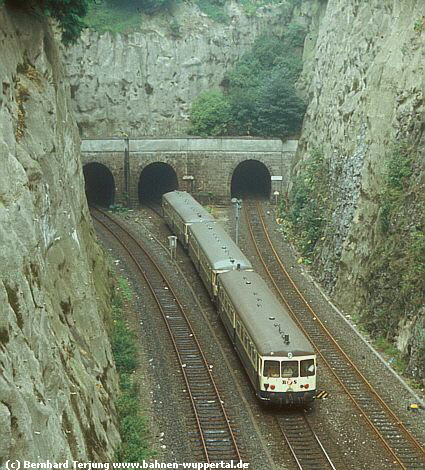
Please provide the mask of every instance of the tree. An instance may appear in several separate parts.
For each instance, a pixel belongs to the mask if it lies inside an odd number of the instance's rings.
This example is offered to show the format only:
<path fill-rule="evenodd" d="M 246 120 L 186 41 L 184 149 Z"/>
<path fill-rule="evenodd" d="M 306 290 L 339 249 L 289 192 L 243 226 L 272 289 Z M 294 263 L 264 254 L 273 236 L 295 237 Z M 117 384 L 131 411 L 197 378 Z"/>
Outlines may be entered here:
<path fill-rule="evenodd" d="M 284 138 L 299 131 L 301 127 L 306 106 L 302 100 L 297 96 L 295 88 L 293 84 L 287 81 L 283 78 L 279 68 L 265 81 L 258 91 L 256 106 L 258 116 L 253 133 L 264 136 L 272 136 Z"/>
<path fill-rule="evenodd" d="M 302 123 L 305 106 L 301 99 L 296 95 L 295 84 L 298 79 L 302 69 L 302 61 L 299 47 L 303 42 L 305 35 L 305 27 L 295 24 L 289 24 L 285 35 L 281 38 L 269 35 L 263 35 L 256 39 L 250 52 L 246 53 L 232 71 L 228 73 L 222 83 L 231 106 L 232 118 L 228 128 L 232 134 L 278 137 L 284 138 L 299 131 Z"/>
<path fill-rule="evenodd" d="M 191 133 L 203 136 L 217 136 L 227 134 L 227 126 L 231 118 L 231 110 L 230 105 L 223 93 L 216 91 L 207 91 L 196 98 L 192 104 L 190 115 L 191 125 L 192 123 Z"/>

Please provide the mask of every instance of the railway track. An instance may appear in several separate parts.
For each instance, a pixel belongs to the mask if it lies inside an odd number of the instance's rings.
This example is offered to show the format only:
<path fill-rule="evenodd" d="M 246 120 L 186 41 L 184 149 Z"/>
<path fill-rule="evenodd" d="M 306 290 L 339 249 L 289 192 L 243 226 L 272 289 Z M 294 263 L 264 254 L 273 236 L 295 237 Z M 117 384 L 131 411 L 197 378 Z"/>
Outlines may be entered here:
<path fill-rule="evenodd" d="M 305 415 L 301 412 L 288 412 L 276 418 L 287 444 L 292 454 L 297 465 L 300 470 L 325 470 L 329 469 L 336 470 L 336 468 L 325 449 L 317 435 L 312 428 Z"/>
<path fill-rule="evenodd" d="M 291 412 L 285 411 L 285 413 L 275 416 L 276 420 L 284 438 L 299 470 L 336 470 L 336 467 L 329 456 L 319 438 L 312 428 L 306 415 L 302 412 Z M 162 218 L 162 213 L 160 206 L 148 204 L 148 207 Z"/>
<path fill-rule="evenodd" d="M 322 323 L 291 279 L 280 259 L 268 234 L 260 206 L 258 202 L 245 200 L 244 205 L 244 212 L 250 234 L 260 259 L 283 302 L 287 305 L 294 318 L 315 347 L 324 362 L 348 395 L 365 420 L 388 451 L 395 464 L 404 469 L 423 469 L 425 465 L 425 450 L 388 406 L 334 339 L 323 323 Z"/>
<path fill-rule="evenodd" d="M 242 460 L 232 427 L 205 357 L 187 318 L 183 307 L 166 277 L 153 258 L 133 236 L 117 221 L 104 212 L 97 209 L 92 209 L 91 213 L 94 220 L 115 237 L 128 253 L 145 279 L 159 308 L 171 338 L 183 376 L 191 405 L 193 410 L 197 431 L 197 441 L 202 446 L 205 462 L 210 463 L 225 461 L 238 461 Z"/>

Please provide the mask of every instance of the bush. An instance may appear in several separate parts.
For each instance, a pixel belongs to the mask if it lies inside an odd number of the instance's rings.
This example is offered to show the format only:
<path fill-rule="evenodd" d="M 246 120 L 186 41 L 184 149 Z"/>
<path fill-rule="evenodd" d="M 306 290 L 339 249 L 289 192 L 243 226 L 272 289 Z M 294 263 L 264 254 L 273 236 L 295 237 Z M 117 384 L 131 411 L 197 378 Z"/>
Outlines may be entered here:
<path fill-rule="evenodd" d="M 387 164 L 387 185 L 390 189 L 403 190 L 404 187 L 408 179 L 412 174 L 413 169 L 412 167 L 411 148 L 405 143 L 399 143 L 394 149 Z"/>
<path fill-rule="evenodd" d="M 223 93 L 216 91 L 209 91 L 200 95 L 192 104 L 190 116 L 191 124 L 191 133 L 202 136 L 212 136 L 227 135 L 227 125 L 231 118 L 230 105 Z"/>

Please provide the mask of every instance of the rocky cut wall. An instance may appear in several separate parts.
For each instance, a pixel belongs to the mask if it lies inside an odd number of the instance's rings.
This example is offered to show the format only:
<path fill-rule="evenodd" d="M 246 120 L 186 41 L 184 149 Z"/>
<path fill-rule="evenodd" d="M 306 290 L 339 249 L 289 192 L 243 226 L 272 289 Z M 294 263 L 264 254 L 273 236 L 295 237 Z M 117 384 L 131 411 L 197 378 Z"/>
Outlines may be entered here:
<path fill-rule="evenodd" d="M 425 288 L 423 240 L 425 223 L 424 191 L 425 129 L 425 15 L 424 2 L 420 0 L 331 0 L 319 2 L 316 32 L 312 37 L 317 37 L 313 52 L 309 52 L 300 84 L 309 102 L 293 171 L 294 175 L 300 172 L 313 151 L 320 151 L 328 161 L 328 213 L 323 236 L 316 247 L 315 270 L 323 284 L 346 311 L 361 315 L 375 335 L 387 337 L 406 354 L 410 370 L 416 377 L 425 376 L 425 312 L 420 303 L 420 290 Z M 412 161 L 409 179 L 404 178 L 403 194 L 398 194 L 400 204 L 390 200 L 392 215 L 384 231 L 383 226 L 388 179 L 389 163 L 402 144 L 408 147 L 407 155 Z M 410 243 L 404 243 L 411 236 L 418 252 L 409 258 Z M 404 304 L 402 298 L 413 284 L 414 288 Z M 394 160 L 402 170 L 403 160 Z M 407 272 L 413 275 L 408 286 Z"/>
<path fill-rule="evenodd" d="M 0 467 L 9 459 L 38 461 L 91 460 L 110 461 L 119 442 L 114 415 L 113 400 L 117 392 L 117 379 L 105 326 L 108 315 L 108 279 L 99 248 L 96 243 L 85 198 L 79 151 L 80 144 L 77 127 L 70 110 L 69 89 L 65 82 L 57 45 L 45 20 L 3 7 L 0 11 L 0 263 Z"/>
<path fill-rule="evenodd" d="M 141 30 L 126 34 L 102 33 L 86 30 L 76 45 L 68 50 L 66 57 L 67 73 L 70 81 L 75 113 L 82 137 L 91 138 L 121 136 L 123 132 L 132 137 L 151 136 L 181 136 L 187 133 L 189 112 L 192 101 L 202 92 L 210 89 L 219 88 L 225 74 L 250 47 L 256 38 L 263 33 L 281 34 L 291 17 L 294 6 L 288 1 L 258 9 L 254 15 L 246 15 L 238 3 L 226 2 L 230 24 L 215 23 L 194 4 L 182 3 L 176 6 L 173 16 L 161 15 L 144 18 Z"/>

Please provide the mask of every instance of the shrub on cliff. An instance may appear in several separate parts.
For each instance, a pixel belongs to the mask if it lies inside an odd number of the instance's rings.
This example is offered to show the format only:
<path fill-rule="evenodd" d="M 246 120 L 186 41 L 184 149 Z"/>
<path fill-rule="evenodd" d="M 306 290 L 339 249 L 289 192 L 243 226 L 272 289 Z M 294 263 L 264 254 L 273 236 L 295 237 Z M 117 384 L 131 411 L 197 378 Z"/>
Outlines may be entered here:
<path fill-rule="evenodd" d="M 226 24 L 230 22 L 230 19 L 224 8 L 226 0 L 196 0 L 196 3 L 202 12 L 206 14 L 210 18 L 215 21 L 219 23 L 224 23 Z"/>
<path fill-rule="evenodd" d="M 227 125 L 231 117 L 231 108 L 229 103 L 225 96 L 220 91 L 207 91 L 196 98 L 192 105 L 190 114 L 191 126 L 190 132 L 195 135 L 205 136 L 209 135 L 214 136 L 227 135 Z"/>
<path fill-rule="evenodd" d="M 30 1 L 24 0 L 6 0 L 6 4 L 10 6 L 25 10 L 29 13 L 41 13 L 58 21 L 58 23 L 62 30 L 62 40 L 65 45 L 73 42 L 79 37 L 81 31 L 85 25 L 82 18 L 87 14 L 88 0 L 34 0 Z"/>

